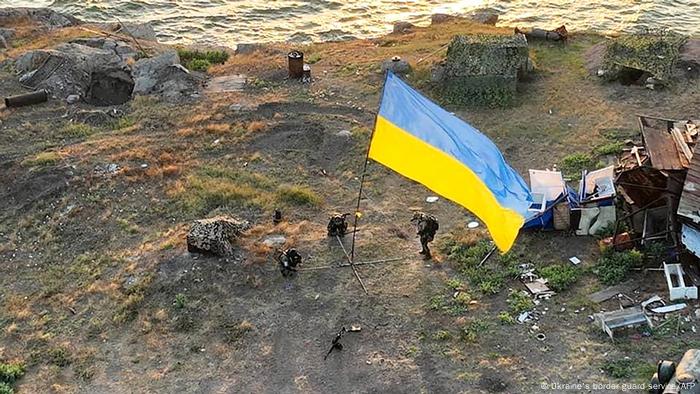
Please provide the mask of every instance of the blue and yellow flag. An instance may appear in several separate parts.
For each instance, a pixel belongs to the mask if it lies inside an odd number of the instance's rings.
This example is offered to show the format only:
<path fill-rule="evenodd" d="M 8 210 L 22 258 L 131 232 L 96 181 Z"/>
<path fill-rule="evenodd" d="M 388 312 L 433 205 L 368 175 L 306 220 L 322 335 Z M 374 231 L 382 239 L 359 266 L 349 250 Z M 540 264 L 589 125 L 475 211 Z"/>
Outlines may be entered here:
<path fill-rule="evenodd" d="M 523 179 L 508 165 L 496 145 L 475 128 L 446 111 L 413 89 L 392 73 L 388 73 L 376 125 L 369 151 L 370 158 L 415 181 L 419 182 L 440 195 L 468 209 L 485 223 L 497 247 L 504 253 L 512 247 L 520 229 L 528 216 L 528 209 L 532 201 L 531 195 Z"/>

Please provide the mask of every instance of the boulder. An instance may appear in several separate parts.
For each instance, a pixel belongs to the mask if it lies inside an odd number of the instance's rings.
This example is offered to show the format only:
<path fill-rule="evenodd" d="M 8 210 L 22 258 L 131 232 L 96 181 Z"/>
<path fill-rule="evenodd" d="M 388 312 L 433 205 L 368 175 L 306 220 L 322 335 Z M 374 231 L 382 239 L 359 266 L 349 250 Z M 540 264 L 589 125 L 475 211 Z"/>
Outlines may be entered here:
<path fill-rule="evenodd" d="M 6 49 L 10 47 L 9 43 L 14 36 L 15 35 L 15 31 L 14 29 L 6 28 L 0 28 L 0 47 L 4 48 Z"/>
<path fill-rule="evenodd" d="M 188 251 L 194 253 L 208 253 L 220 256 L 227 256 L 233 253 L 233 243 L 238 236 L 249 227 L 249 222 L 227 216 L 218 216 L 213 218 L 198 220 L 194 222 L 187 236 L 187 243 Z"/>
<path fill-rule="evenodd" d="M 24 84 L 35 89 L 47 89 L 53 97 L 64 100 L 71 95 L 77 95 L 85 98 L 86 102 L 96 105 L 105 105 L 122 104 L 130 98 L 134 84 L 129 67 L 121 57 L 113 51 L 88 46 L 77 43 L 60 44 L 56 49 L 32 51 L 25 54 L 16 61 L 15 68 L 20 72 L 26 73 L 20 78 Z"/>
<path fill-rule="evenodd" d="M 133 94 L 137 95 L 142 94 L 151 94 L 159 83 L 161 77 L 166 71 L 168 67 L 176 64 L 180 64 L 180 60 L 176 51 L 170 51 L 151 58 L 146 58 L 138 60 L 133 66 L 133 75 L 135 83 Z"/>
<path fill-rule="evenodd" d="M 402 59 L 398 57 L 394 57 L 394 58 L 387 60 L 383 62 L 381 68 L 383 74 L 388 70 L 393 72 L 397 74 L 401 74 L 403 75 L 407 74 L 411 72 L 411 66 L 407 61 Z"/>
<path fill-rule="evenodd" d="M 260 44 L 248 43 L 240 43 L 239 45 L 238 43 L 234 52 L 235 55 L 243 55 L 250 54 L 263 48 Z"/>
<path fill-rule="evenodd" d="M 139 52 L 129 43 L 123 41 L 100 37 L 92 37 L 90 38 L 81 38 L 70 41 L 73 43 L 90 47 L 111 51 L 115 53 L 124 60 L 127 61 L 131 59 L 135 59 Z"/>
<path fill-rule="evenodd" d="M 499 16 L 497 11 L 492 9 L 488 8 L 484 9 L 477 10 L 469 14 L 467 17 L 470 20 L 477 23 L 489 25 L 494 25 L 498 22 Z"/>
<path fill-rule="evenodd" d="M 139 39 L 150 41 L 157 41 L 157 37 L 156 32 L 153 27 L 150 23 L 146 22 L 147 23 L 123 23 L 119 25 L 115 32 L 125 35 L 129 37 L 133 37 Z"/>
<path fill-rule="evenodd" d="M 431 24 L 434 24 L 432 25 L 438 24 L 445 23 L 454 19 L 455 17 L 451 15 L 442 13 L 436 13 L 431 16 Z"/>
<path fill-rule="evenodd" d="M 398 34 L 404 34 L 411 33 L 413 28 L 415 27 L 412 23 L 404 21 L 398 21 L 400 22 L 396 22 L 393 26 L 393 33 Z"/>

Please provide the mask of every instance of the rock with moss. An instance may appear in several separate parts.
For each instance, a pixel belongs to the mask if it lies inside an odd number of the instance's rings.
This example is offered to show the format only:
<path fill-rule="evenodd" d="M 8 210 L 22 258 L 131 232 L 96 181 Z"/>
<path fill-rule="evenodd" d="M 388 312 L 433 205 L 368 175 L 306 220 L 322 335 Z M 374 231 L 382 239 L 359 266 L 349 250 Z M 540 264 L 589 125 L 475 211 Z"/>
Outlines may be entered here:
<path fill-rule="evenodd" d="M 452 104 L 478 106 L 505 107 L 512 105 L 515 99 L 519 72 L 527 67 L 529 54 L 527 42 L 522 33 L 510 36 L 498 35 L 467 35 L 454 37 L 449 46 L 446 59 L 433 73 L 433 80 L 437 82 L 444 99 Z"/>
<path fill-rule="evenodd" d="M 187 243 L 188 251 L 194 253 L 207 253 L 219 256 L 230 256 L 233 252 L 233 243 L 249 226 L 249 222 L 228 216 L 218 216 L 213 218 L 198 220 L 193 223 L 190 230 L 187 235 Z"/>

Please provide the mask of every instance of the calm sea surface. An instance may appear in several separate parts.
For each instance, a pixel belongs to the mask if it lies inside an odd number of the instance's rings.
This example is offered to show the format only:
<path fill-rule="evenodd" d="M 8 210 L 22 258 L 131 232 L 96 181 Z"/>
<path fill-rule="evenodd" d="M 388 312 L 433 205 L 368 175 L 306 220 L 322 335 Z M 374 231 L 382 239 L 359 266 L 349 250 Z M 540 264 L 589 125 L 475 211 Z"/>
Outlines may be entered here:
<path fill-rule="evenodd" d="M 0 6 L 46 6 L 73 14 L 85 20 L 104 21 L 119 19 L 123 21 L 152 21 L 161 41 L 169 43 L 187 43 L 198 42 L 232 46 L 239 43 L 278 41 L 293 41 L 300 42 L 345 39 L 380 35 L 390 31 L 393 22 L 405 20 L 420 24 L 428 24 L 432 13 L 465 14 L 480 8 L 490 8 L 500 14 L 499 25 L 552 28 L 565 23 L 570 30 L 592 30 L 600 32 L 633 31 L 641 29 L 669 29 L 700 37 L 700 0 L 592 0 L 588 1 L 560 0 L 519 0 L 501 1 L 479 0 L 445 1 L 423 0 L 406 1 L 388 0 L 358 0 L 354 1 L 326 0 L 292 1 L 288 0 L 90 0 L 0 0 Z"/>

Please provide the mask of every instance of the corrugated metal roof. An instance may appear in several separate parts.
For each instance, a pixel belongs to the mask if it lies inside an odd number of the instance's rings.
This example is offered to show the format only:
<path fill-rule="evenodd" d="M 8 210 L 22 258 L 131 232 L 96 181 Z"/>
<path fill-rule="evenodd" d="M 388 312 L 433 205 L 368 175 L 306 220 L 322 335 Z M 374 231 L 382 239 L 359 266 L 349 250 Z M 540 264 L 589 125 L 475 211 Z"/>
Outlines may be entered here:
<path fill-rule="evenodd" d="M 684 170 L 688 165 L 688 160 L 679 149 L 669 131 L 673 126 L 674 121 L 650 117 L 639 116 L 639 124 L 647 154 L 648 154 L 653 167 L 662 170 Z"/>

